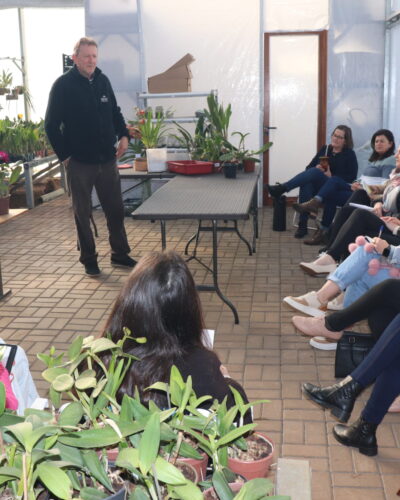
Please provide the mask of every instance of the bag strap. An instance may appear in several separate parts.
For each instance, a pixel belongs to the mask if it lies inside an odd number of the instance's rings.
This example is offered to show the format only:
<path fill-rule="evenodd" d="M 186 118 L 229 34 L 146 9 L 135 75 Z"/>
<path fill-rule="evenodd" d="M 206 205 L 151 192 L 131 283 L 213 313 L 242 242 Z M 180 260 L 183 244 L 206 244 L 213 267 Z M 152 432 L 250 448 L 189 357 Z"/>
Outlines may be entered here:
<path fill-rule="evenodd" d="M 4 346 L 9 347 L 10 347 L 10 350 L 6 365 L 6 368 L 9 373 L 11 373 L 13 364 L 14 362 L 17 351 L 18 346 L 17 345 L 5 344 L 0 344 L 0 347 Z"/>

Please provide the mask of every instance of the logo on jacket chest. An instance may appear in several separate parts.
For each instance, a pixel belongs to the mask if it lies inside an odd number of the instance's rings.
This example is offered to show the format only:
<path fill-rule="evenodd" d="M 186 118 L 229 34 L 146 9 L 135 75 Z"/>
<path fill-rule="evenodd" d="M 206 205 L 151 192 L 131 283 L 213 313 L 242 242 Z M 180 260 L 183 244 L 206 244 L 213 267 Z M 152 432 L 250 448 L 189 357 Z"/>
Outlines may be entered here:
<path fill-rule="evenodd" d="M 108 103 L 109 101 L 107 96 L 106 95 L 102 95 L 100 99 L 101 102 L 104 103 Z"/>

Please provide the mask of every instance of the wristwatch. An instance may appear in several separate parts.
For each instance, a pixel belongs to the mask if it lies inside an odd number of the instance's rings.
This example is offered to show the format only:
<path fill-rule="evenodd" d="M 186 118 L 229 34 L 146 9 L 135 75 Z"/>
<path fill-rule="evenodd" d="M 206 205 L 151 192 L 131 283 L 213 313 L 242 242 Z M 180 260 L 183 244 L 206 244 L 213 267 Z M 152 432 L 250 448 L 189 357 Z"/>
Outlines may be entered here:
<path fill-rule="evenodd" d="M 389 257 L 390 251 L 390 244 L 388 247 L 384 248 L 383 253 L 382 251 L 382 256 L 387 257 L 385 258 Z"/>

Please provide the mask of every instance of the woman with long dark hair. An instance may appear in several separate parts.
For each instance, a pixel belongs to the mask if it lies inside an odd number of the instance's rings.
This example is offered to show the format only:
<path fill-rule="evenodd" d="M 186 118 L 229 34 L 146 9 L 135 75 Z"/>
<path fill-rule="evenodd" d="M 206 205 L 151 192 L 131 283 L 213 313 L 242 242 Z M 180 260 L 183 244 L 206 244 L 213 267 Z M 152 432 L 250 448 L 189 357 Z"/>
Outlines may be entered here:
<path fill-rule="evenodd" d="M 123 394 L 133 395 L 137 388 L 143 403 L 153 399 L 160 407 L 167 407 L 167 399 L 163 392 L 146 389 L 152 384 L 159 381 L 168 382 L 172 365 L 177 366 L 185 380 L 191 374 L 194 391 L 198 397 L 209 395 L 221 401 L 228 395 L 228 407 L 235 401 L 228 385 L 234 386 L 245 396 L 244 391 L 238 383 L 231 379 L 215 353 L 205 346 L 203 333 L 204 323 L 200 301 L 193 278 L 184 260 L 174 252 L 148 254 L 142 257 L 132 272 L 114 304 L 103 335 L 109 335 L 115 343 L 122 338 L 124 328 L 128 328 L 133 338 L 146 338 L 146 343 L 141 343 L 128 339 L 124 344 L 124 350 L 137 357 L 139 361 L 134 361 L 119 391 L 118 397 L 122 398 Z"/>

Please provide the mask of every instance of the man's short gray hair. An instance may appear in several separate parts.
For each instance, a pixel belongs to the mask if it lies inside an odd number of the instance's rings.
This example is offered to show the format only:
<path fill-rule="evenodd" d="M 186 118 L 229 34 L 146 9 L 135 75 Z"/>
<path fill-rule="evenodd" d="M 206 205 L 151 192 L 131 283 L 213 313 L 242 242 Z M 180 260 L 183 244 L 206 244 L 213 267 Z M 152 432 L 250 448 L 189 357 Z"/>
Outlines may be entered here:
<path fill-rule="evenodd" d="M 98 47 L 98 45 L 96 41 L 92 38 L 88 37 L 81 37 L 77 42 L 74 47 L 73 55 L 77 56 L 79 53 L 80 49 L 82 45 L 91 45 L 97 47 Z"/>

